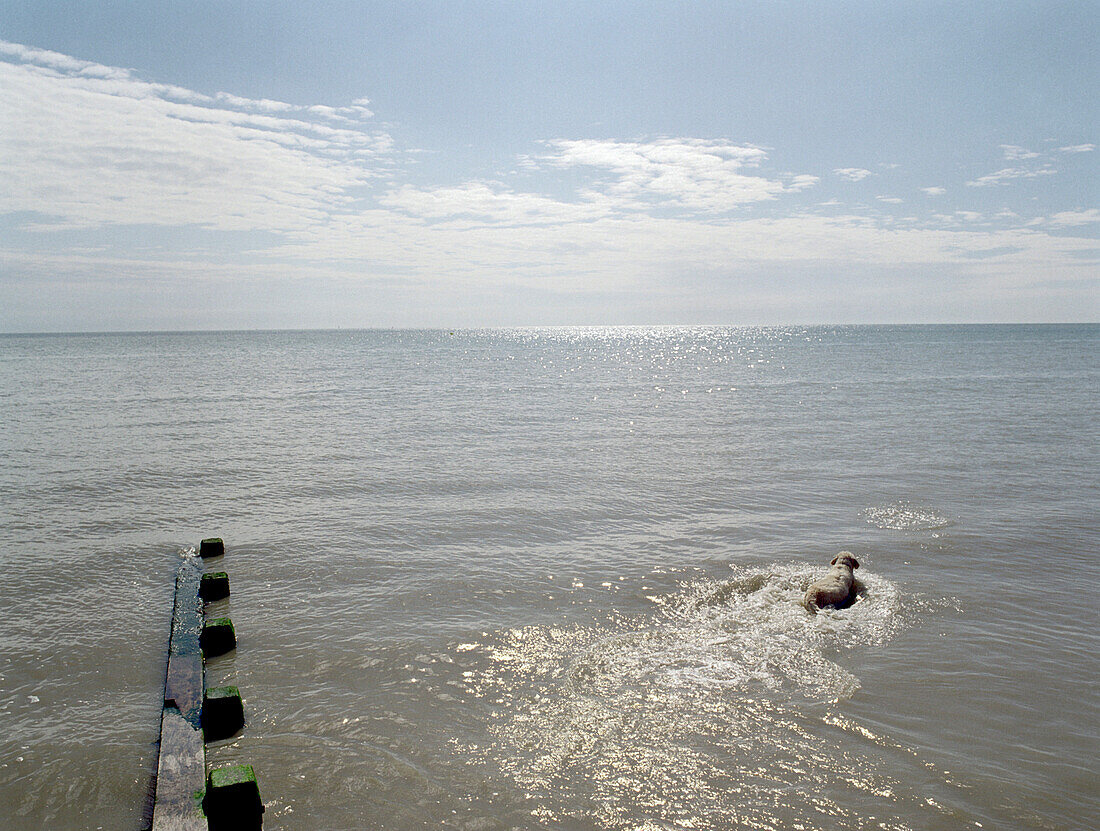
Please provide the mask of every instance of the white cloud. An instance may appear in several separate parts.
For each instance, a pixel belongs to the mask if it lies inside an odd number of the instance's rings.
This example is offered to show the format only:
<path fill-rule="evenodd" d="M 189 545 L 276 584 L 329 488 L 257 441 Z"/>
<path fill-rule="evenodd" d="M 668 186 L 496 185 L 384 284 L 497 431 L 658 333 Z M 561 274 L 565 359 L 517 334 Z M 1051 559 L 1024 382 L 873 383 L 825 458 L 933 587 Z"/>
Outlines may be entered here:
<path fill-rule="evenodd" d="M 758 147 L 711 140 L 679 138 L 642 142 L 603 140 L 552 141 L 543 143 L 548 150 L 538 156 L 522 155 L 517 161 L 520 170 L 550 172 L 571 168 L 580 179 L 573 199 L 562 199 L 511 190 L 500 182 L 474 182 L 439 188 L 400 187 L 380 198 L 380 205 L 432 220 L 447 218 L 515 225 L 569 221 L 649 213 L 694 216 L 707 221 L 738 206 L 768 200 L 814 187 L 820 179 L 810 174 L 785 174 L 775 179 L 746 172 L 766 158 L 766 152 Z"/>
<path fill-rule="evenodd" d="M 1069 211 L 1056 213 L 1047 218 L 1045 222 L 1048 226 L 1058 228 L 1081 226 L 1100 222 L 1100 209 L 1093 209 L 1079 211 Z"/>
<path fill-rule="evenodd" d="M 900 204 L 904 201 L 901 198 L 889 196 L 876 196 L 876 200 L 886 203 L 895 204 Z"/>
<path fill-rule="evenodd" d="M 718 162 L 728 162 L 738 167 L 759 165 L 767 156 L 765 149 L 751 145 L 738 145 L 723 141 L 688 138 L 667 138 L 648 142 L 634 142 L 607 140 L 559 140 L 546 142 L 553 149 L 550 155 L 544 157 L 557 166 L 565 167 L 577 165 L 600 167 L 626 172 L 666 165 L 711 170 Z"/>
<path fill-rule="evenodd" d="M 799 191 L 817 185 L 820 181 L 819 177 L 811 175 L 802 174 L 793 176 L 790 182 L 787 186 L 787 191 Z"/>
<path fill-rule="evenodd" d="M 1070 146 L 1066 146 L 1057 148 L 1057 152 L 1068 153 L 1077 153 L 1090 152 L 1094 151 L 1096 147 L 1095 144 L 1088 143 L 1086 144 L 1082 144 Z"/>
<path fill-rule="evenodd" d="M 979 212 L 963 210 L 957 210 L 950 214 L 940 213 L 933 214 L 931 218 L 934 226 L 959 228 L 964 226 L 986 221 L 985 215 Z"/>
<path fill-rule="evenodd" d="M 1037 169 L 1017 168 L 1005 168 L 990 174 L 966 182 L 966 186 L 981 187 L 1007 184 L 1011 181 L 1019 179 L 1028 179 L 1055 174 L 1057 170 L 1047 167 Z"/>
<path fill-rule="evenodd" d="M 786 192 L 798 191 L 816 184 L 818 178 L 808 175 L 794 176 L 789 183 L 749 172 L 767 158 L 766 150 L 752 145 L 739 145 L 724 141 L 687 138 L 667 138 L 646 142 L 633 142 L 610 140 L 558 140 L 546 142 L 547 152 L 535 158 L 527 157 L 520 161 L 524 168 L 570 168 L 589 171 L 598 178 L 592 189 L 617 200 L 620 208 L 626 210 L 644 210 L 659 206 L 709 214 L 725 212 L 744 204 L 774 199 Z"/>
<path fill-rule="evenodd" d="M 929 197 L 939 196 L 946 193 L 946 189 L 938 186 L 934 186 L 930 187 L 924 187 L 919 189 Z"/>
<path fill-rule="evenodd" d="M 1010 161 L 1027 160 L 1041 157 L 1039 153 L 1031 151 L 1019 146 L 1002 144 L 1000 147 L 1006 160 Z"/>
<path fill-rule="evenodd" d="M 54 69 L 62 72 L 83 75 L 87 77 L 114 78 L 129 78 L 132 72 L 128 69 L 106 66 L 58 53 L 0 40 L 0 54 L 20 61 Z"/>
<path fill-rule="evenodd" d="M 125 69 L 106 67 L 51 52 L 0 42 L 0 54 L 20 62 L 0 61 L 0 156 L 6 160 L 0 172 L 0 211 L 31 211 L 58 218 L 61 225 L 88 227 L 116 224 L 200 225 L 225 230 L 299 230 L 344 207 L 347 191 L 384 172 L 394 143 L 384 131 L 333 127 L 308 109 L 277 101 L 249 99 L 225 93 L 210 96 L 173 86 L 144 82 Z"/>
<path fill-rule="evenodd" d="M 782 200 L 820 184 L 817 175 L 768 171 L 768 150 L 755 145 L 687 137 L 637 141 L 609 139 L 553 139 L 517 161 L 522 173 L 501 181 L 469 181 L 441 186 L 408 183 L 392 136 L 361 123 L 372 115 L 365 98 L 340 106 L 296 104 L 220 93 L 212 95 L 142 80 L 131 71 L 10 44 L 0 45 L 0 117 L 0 212 L 27 211 L 45 215 L 24 228 L 101 227 L 124 224 L 197 225 L 221 231 L 267 231 L 276 242 L 263 250 L 235 250 L 219 259 L 200 250 L 150 251 L 147 258 L 104 245 L 110 235 L 83 238 L 81 251 L 57 241 L 54 248 L 0 248 L 0 260 L 11 273 L 150 276 L 189 279 L 200 273 L 259 280 L 267 275 L 406 281 L 432 287 L 528 284 L 598 292 L 625 286 L 661 287 L 694 270 L 727 275 L 771 268 L 934 266 L 969 274 L 994 266 L 1023 280 L 1036 273 L 1079 275 L 1082 239 L 1047 232 L 1095 222 L 1095 210 L 1053 214 L 1043 227 L 989 229 L 977 213 L 944 214 L 927 227 L 915 227 L 868 208 L 800 214 Z M 976 186 L 1045 175 L 1054 170 L 1012 167 L 975 181 Z M 833 174 L 855 183 L 873 175 L 868 169 L 839 168 Z M 842 203 L 832 198 L 818 205 L 837 209 Z M 922 188 L 930 196 L 944 194 L 945 188 Z"/>
<path fill-rule="evenodd" d="M 538 224 L 559 224 L 586 221 L 608 215 L 612 209 L 612 204 L 593 195 L 585 202 L 569 203 L 534 194 L 511 192 L 498 183 L 471 182 L 459 186 L 436 188 L 418 188 L 407 185 L 390 192 L 378 200 L 384 207 L 398 210 L 412 218 L 430 220 L 454 220 L 505 227 Z"/>
<path fill-rule="evenodd" d="M 562 214 L 559 221 L 523 224 L 448 216 L 430 220 L 381 210 L 345 215 L 313 228 L 308 237 L 268 253 L 268 260 L 242 266 L 243 274 L 264 274 L 269 270 L 294 274 L 296 262 L 318 274 L 361 274 L 472 290 L 487 286 L 553 286 L 555 290 L 578 291 L 658 290 L 668 280 L 693 270 L 726 274 L 749 273 L 758 268 L 816 266 L 892 268 L 912 266 L 982 270 L 994 251 L 1000 273 L 1025 275 L 1066 263 L 1065 277 L 1070 280 L 1079 264 L 1072 253 L 1082 248 L 1082 239 L 1053 236 L 1034 229 L 970 230 L 972 221 L 958 217 L 954 228 L 886 227 L 867 216 L 845 215 L 830 217 L 802 214 L 771 219 L 753 218 L 715 224 L 680 218 L 622 215 L 575 221 Z M 69 258 L 72 267 L 85 260 L 93 269 L 97 257 Z M 498 198 L 474 193 L 471 200 Z"/>
<path fill-rule="evenodd" d="M 833 170 L 834 174 L 849 181 L 858 182 L 870 176 L 875 175 L 869 170 L 858 168 L 838 168 Z"/>

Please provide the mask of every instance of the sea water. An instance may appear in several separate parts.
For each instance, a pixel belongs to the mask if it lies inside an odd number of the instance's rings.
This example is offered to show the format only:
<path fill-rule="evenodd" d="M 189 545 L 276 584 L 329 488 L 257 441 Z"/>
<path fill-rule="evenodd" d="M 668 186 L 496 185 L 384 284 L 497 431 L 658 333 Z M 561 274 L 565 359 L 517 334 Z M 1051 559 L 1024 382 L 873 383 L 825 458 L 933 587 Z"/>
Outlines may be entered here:
<path fill-rule="evenodd" d="M 208 747 L 208 764 L 251 763 L 257 771 L 269 829 L 961 829 L 1082 829 L 1100 827 L 1099 420 L 1100 326 L 923 326 L 917 327 L 653 328 L 127 334 L 0 336 L 0 827 L 7 829 L 140 829 L 155 758 L 175 567 L 204 536 L 223 536 L 233 595 L 214 610 L 234 618 L 238 650 L 207 664 L 207 685 L 236 684 L 247 702 L 244 732 Z M 860 597 L 850 608 L 809 615 L 798 600 L 840 549 L 859 558 Z"/>

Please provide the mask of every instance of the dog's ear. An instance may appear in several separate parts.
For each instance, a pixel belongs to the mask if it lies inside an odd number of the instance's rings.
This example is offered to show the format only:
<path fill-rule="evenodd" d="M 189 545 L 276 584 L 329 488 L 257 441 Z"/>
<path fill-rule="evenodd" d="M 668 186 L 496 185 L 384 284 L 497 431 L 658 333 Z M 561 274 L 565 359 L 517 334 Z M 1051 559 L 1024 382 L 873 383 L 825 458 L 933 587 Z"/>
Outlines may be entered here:
<path fill-rule="evenodd" d="M 835 557 L 830 561 L 830 565 L 836 565 L 839 559 L 839 555 Z"/>
<path fill-rule="evenodd" d="M 858 561 L 853 557 L 852 560 L 852 565 L 853 569 L 856 569 L 860 567 L 860 565 Z"/>

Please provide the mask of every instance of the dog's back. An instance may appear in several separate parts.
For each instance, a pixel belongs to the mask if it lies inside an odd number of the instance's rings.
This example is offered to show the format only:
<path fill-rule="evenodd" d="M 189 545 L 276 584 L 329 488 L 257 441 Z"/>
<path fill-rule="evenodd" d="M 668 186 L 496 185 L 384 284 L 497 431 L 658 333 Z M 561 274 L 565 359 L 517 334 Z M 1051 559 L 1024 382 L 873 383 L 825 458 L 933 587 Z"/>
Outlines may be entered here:
<path fill-rule="evenodd" d="M 803 599 L 803 605 L 814 613 L 826 606 L 840 607 L 847 602 L 851 594 L 854 582 L 853 570 L 859 567 L 859 563 L 850 552 L 842 551 L 831 561 L 831 567 L 827 574 L 810 585 Z"/>

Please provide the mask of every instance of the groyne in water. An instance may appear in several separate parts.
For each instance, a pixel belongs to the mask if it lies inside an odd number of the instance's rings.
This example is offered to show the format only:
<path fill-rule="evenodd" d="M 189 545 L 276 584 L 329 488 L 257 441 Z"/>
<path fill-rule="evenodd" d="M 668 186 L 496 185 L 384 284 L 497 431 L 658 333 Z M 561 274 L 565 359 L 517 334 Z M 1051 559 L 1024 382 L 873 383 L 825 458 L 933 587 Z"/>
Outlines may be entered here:
<path fill-rule="evenodd" d="M 152 813 L 151 831 L 249 831 L 261 828 L 264 809 L 252 765 L 233 765 L 206 771 L 205 743 L 231 737 L 244 727 L 244 707 L 239 690 L 232 686 L 207 688 L 205 682 L 205 659 L 236 649 L 236 633 L 230 617 L 206 620 L 206 604 L 229 597 L 229 580 L 226 572 L 205 572 L 205 562 L 225 556 L 224 542 L 218 537 L 202 540 L 198 556 L 185 557 L 177 569 Z"/>

